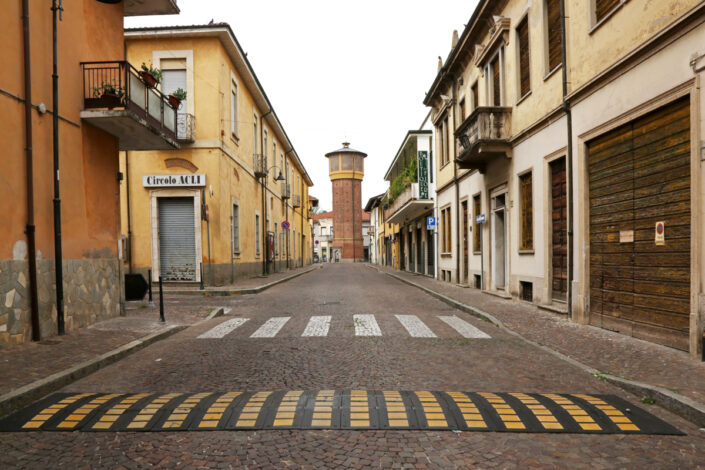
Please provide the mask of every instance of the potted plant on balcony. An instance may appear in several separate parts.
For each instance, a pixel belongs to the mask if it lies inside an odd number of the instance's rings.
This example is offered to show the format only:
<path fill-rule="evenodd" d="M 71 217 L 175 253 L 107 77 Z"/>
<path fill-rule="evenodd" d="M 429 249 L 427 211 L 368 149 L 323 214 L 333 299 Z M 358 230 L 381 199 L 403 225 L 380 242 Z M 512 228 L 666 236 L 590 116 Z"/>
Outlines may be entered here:
<path fill-rule="evenodd" d="M 186 100 L 187 92 L 181 88 L 179 88 L 172 93 L 168 95 L 168 99 L 171 106 L 176 109 L 179 109 L 182 100 Z"/>
<path fill-rule="evenodd" d="M 144 83 L 148 86 L 152 88 L 156 86 L 161 81 L 162 75 L 162 71 L 157 68 L 153 68 L 151 64 L 148 67 L 144 61 L 141 65 L 141 69 L 142 69 L 139 73 L 140 77 Z"/>
<path fill-rule="evenodd" d="M 99 99 L 100 107 L 104 107 L 111 109 L 122 105 L 122 101 L 125 95 L 125 91 L 123 87 L 117 86 L 111 83 L 105 82 L 102 85 L 94 89 L 94 96 Z"/>

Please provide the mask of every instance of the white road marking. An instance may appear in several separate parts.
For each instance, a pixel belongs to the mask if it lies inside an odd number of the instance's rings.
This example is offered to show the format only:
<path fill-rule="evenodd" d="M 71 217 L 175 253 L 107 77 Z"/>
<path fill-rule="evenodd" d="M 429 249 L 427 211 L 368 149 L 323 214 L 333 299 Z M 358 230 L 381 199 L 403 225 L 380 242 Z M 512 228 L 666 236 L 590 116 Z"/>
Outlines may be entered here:
<path fill-rule="evenodd" d="M 355 336 L 381 336 L 382 334 L 378 324 L 373 314 L 358 314 L 353 316 L 353 320 L 355 328 Z"/>
<path fill-rule="evenodd" d="M 246 318 L 236 318 L 234 319 L 228 320 L 216 326 L 202 334 L 197 337 L 199 338 L 222 338 L 249 320 Z"/>
<path fill-rule="evenodd" d="M 446 323 L 453 328 L 465 338 L 490 338 L 492 337 L 469 323 L 463 320 L 456 316 L 439 316 L 437 317 Z"/>
<path fill-rule="evenodd" d="M 224 308 L 223 313 L 223 315 L 226 315 L 230 313 L 232 309 L 230 308 Z"/>
<path fill-rule="evenodd" d="M 315 336 L 327 336 L 329 331 L 332 316 L 312 316 L 309 321 L 302 335 L 306 337 Z"/>
<path fill-rule="evenodd" d="M 268 338 L 275 337 L 284 325 L 288 322 L 291 317 L 273 317 L 266 322 L 257 330 L 249 337 L 254 338 Z"/>
<path fill-rule="evenodd" d="M 419 337 L 430 338 L 437 337 L 430 328 L 426 325 L 415 315 L 394 315 L 400 322 L 412 337 Z"/>

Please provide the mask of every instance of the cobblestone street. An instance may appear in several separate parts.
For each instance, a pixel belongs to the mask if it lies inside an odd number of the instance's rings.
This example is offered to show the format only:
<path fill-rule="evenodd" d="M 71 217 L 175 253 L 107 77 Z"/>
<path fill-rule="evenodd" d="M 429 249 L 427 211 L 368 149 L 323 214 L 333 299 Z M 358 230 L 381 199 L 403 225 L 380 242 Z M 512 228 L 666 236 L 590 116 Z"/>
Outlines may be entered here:
<path fill-rule="evenodd" d="M 650 413 L 681 431 L 686 435 L 574 434 L 428 430 L 334 430 L 328 429 L 126 432 L 18 432 L 2 434 L 0 467 L 5 468 L 56 468 L 138 468 L 153 466 L 168 468 L 519 468 L 702 468 L 705 433 L 693 424 L 597 378 L 491 324 L 463 313 L 417 289 L 363 265 L 327 265 L 256 295 L 209 298 L 189 297 L 184 303 L 202 302 L 204 311 L 219 305 L 226 309 L 226 314 L 183 330 L 62 389 L 67 393 L 186 393 L 342 390 L 484 392 L 524 394 L 582 394 L 614 395 Z M 179 310 L 179 301 L 167 305 Z"/>

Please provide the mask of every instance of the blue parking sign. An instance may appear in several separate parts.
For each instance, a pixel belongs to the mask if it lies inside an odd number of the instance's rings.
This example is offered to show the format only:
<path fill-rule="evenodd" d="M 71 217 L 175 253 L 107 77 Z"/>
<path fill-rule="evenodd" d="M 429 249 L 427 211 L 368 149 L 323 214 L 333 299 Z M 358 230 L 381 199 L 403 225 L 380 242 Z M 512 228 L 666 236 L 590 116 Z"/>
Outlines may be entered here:
<path fill-rule="evenodd" d="M 427 230 L 431 230 L 431 229 L 435 228 L 436 224 L 436 218 L 434 217 L 427 217 Z"/>

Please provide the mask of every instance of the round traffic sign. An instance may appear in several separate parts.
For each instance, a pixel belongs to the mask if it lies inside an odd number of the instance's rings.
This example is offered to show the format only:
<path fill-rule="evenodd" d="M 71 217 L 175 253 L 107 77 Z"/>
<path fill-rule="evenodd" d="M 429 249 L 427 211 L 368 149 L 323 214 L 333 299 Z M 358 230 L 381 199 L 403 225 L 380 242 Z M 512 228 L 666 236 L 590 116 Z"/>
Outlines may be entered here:
<path fill-rule="evenodd" d="M 289 222 L 287 221 L 283 221 L 281 225 L 284 230 L 288 230 L 290 226 Z"/>
<path fill-rule="evenodd" d="M 656 231 L 660 236 L 664 231 L 664 224 L 660 222 L 656 224 Z"/>

